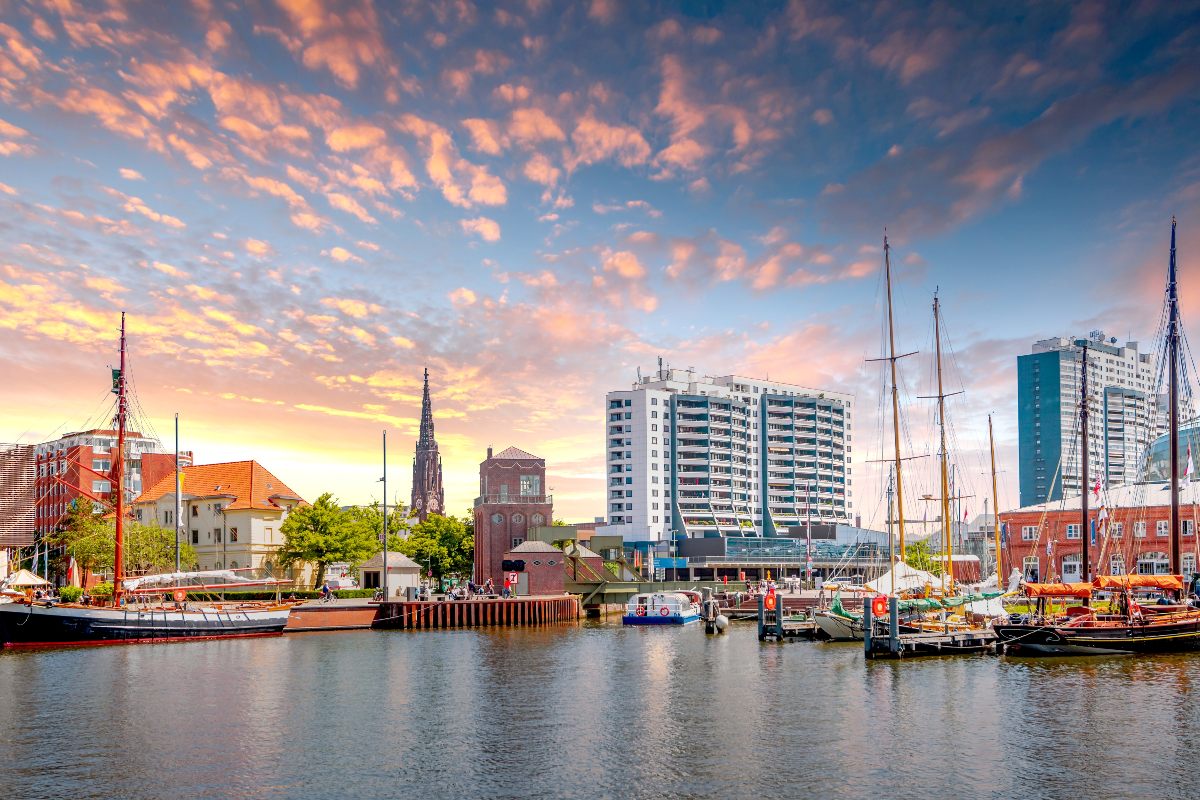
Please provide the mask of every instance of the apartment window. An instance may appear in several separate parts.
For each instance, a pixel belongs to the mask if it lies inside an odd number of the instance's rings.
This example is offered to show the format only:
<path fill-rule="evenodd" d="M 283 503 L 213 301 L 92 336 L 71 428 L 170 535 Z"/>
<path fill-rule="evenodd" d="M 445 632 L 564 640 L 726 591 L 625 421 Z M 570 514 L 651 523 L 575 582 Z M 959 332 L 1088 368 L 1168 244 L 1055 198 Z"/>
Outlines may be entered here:
<path fill-rule="evenodd" d="M 111 469 L 111 459 L 92 459 L 92 470 L 99 472 L 106 472 Z"/>
<path fill-rule="evenodd" d="M 273 528 L 264 528 L 264 533 L 266 541 L 269 543 L 273 541 Z"/>
<path fill-rule="evenodd" d="M 1123 522 L 1116 522 L 1111 525 L 1110 532 L 1111 538 L 1118 539 L 1123 538 Z"/>
<path fill-rule="evenodd" d="M 657 470 L 658 468 L 658 464 L 656 463 L 652 463 L 651 466 L 652 470 Z"/>
<path fill-rule="evenodd" d="M 1121 575 L 1125 574 L 1125 562 L 1122 554 L 1112 554 L 1110 561 L 1110 573 L 1114 575 Z"/>
<path fill-rule="evenodd" d="M 191 529 L 191 542 L 194 546 L 199 544 L 199 533 L 198 529 Z"/>
<path fill-rule="evenodd" d="M 660 504 L 656 502 L 652 504 L 652 510 L 658 510 Z"/>
<path fill-rule="evenodd" d="M 624 412 L 624 414 L 623 418 L 627 420 L 631 419 L 631 412 Z"/>
<path fill-rule="evenodd" d="M 229 541 L 232 543 L 236 543 L 238 540 L 238 527 L 230 527 L 229 530 Z"/>
<path fill-rule="evenodd" d="M 1134 524 L 1134 534 L 1135 538 L 1146 538 L 1146 525 L 1145 521 L 1136 521 Z"/>
<path fill-rule="evenodd" d="M 631 477 L 625 477 L 625 483 L 630 486 L 633 482 L 633 478 Z"/>
<path fill-rule="evenodd" d="M 1066 539 L 1071 540 L 1076 540 L 1080 539 L 1080 524 L 1068 524 L 1066 527 Z"/>
<path fill-rule="evenodd" d="M 197 517 L 198 515 L 198 506 L 192 505 L 191 508 L 191 516 L 193 517 Z"/>
<path fill-rule="evenodd" d="M 658 437 L 652 437 L 652 444 L 658 445 Z"/>
<path fill-rule="evenodd" d="M 651 429 L 656 432 L 658 431 L 658 425 L 656 424 L 652 424 Z"/>
<path fill-rule="evenodd" d="M 1022 541 L 1035 541 L 1037 538 L 1037 526 L 1022 526 Z"/>
<path fill-rule="evenodd" d="M 658 405 L 658 398 L 652 396 L 651 401 L 651 405 Z"/>
<path fill-rule="evenodd" d="M 624 402 L 624 406 L 627 407 L 631 407 L 632 403 L 631 399 L 625 399 Z"/>
<path fill-rule="evenodd" d="M 1182 520 L 1182 536 L 1194 536 L 1194 520 Z M 1185 568 L 1184 572 L 1189 572 Z"/>
<path fill-rule="evenodd" d="M 1158 520 L 1156 523 L 1156 537 L 1163 537 L 1167 536 L 1169 520 Z"/>
<path fill-rule="evenodd" d="M 540 495 L 540 475 L 522 475 L 520 478 L 520 494 L 523 496 L 535 496 Z"/>
<path fill-rule="evenodd" d="M 657 523 L 659 522 L 659 517 L 657 516 L 653 516 L 652 518 L 652 522 Z"/>
<path fill-rule="evenodd" d="M 524 539 L 519 537 L 514 537 L 512 540 L 512 548 L 516 548 L 524 542 Z"/>
<path fill-rule="evenodd" d="M 101 480 L 94 480 L 92 483 L 92 494 L 105 494 L 111 491 L 111 484 L 109 481 Z"/>
<path fill-rule="evenodd" d="M 220 543 L 222 540 L 222 532 L 220 528 L 214 528 L 213 535 L 214 541 Z"/>
<path fill-rule="evenodd" d="M 656 483 L 655 484 L 659 483 L 659 479 L 658 476 L 652 476 L 652 483 Z"/>

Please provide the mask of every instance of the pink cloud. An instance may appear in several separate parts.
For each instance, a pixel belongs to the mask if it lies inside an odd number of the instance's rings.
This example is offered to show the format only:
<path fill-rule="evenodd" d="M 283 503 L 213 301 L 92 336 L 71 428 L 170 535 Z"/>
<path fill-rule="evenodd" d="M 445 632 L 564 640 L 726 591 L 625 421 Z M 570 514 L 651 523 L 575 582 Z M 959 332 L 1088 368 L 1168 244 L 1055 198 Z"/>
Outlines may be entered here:
<path fill-rule="evenodd" d="M 460 224 L 464 232 L 475 234 L 481 237 L 484 241 L 491 242 L 500 241 L 501 233 L 499 224 L 493 220 L 485 217 L 478 217 L 476 218 L 460 220 Z"/>

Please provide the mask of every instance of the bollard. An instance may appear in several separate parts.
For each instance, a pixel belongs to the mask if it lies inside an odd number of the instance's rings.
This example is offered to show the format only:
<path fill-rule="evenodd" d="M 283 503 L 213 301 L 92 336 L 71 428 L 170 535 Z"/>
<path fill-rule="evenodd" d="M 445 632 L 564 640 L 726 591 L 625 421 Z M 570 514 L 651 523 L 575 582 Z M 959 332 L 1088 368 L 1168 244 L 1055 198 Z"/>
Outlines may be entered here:
<path fill-rule="evenodd" d="M 874 621 L 872 605 L 869 601 L 865 601 L 863 607 L 863 629 L 864 651 L 866 657 L 871 657 L 872 651 L 873 629 Z"/>
<path fill-rule="evenodd" d="M 899 637 L 898 612 L 898 598 L 894 597 L 888 597 L 889 621 L 889 627 L 890 649 L 893 654 L 901 654 L 901 645 Z"/>

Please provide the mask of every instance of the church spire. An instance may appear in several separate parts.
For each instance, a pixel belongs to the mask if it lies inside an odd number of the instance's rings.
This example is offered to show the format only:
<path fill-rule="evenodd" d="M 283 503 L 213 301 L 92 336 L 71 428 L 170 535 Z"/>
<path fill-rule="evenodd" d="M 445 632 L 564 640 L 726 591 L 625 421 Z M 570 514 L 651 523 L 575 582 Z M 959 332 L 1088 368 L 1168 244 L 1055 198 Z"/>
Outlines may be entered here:
<path fill-rule="evenodd" d="M 434 427 L 429 386 L 429 372 L 425 367 L 421 418 L 418 448 L 436 448 L 436 441 L 434 437 Z"/>
<path fill-rule="evenodd" d="M 442 483 L 442 464 L 435 436 L 431 399 L 429 387 L 429 373 L 427 367 L 424 371 L 421 418 L 419 435 L 416 445 L 413 466 L 413 475 L 411 508 L 417 515 L 420 521 L 424 521 L 430 514 L 445 514 L 444 491 Z"/>

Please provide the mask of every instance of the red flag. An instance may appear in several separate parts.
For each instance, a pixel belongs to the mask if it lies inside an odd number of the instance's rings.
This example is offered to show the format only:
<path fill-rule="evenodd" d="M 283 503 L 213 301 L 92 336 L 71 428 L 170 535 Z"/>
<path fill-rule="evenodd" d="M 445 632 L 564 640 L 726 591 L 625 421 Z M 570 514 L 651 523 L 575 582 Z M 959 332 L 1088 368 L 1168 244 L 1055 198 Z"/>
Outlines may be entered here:
<path fill-rule="evenodd" d="M 1097 477 L 1093 490 L 1094 496 L 1098 499 L 1100 495 L 1101 489 L 1101 482 L 1099 477 Z"/>

